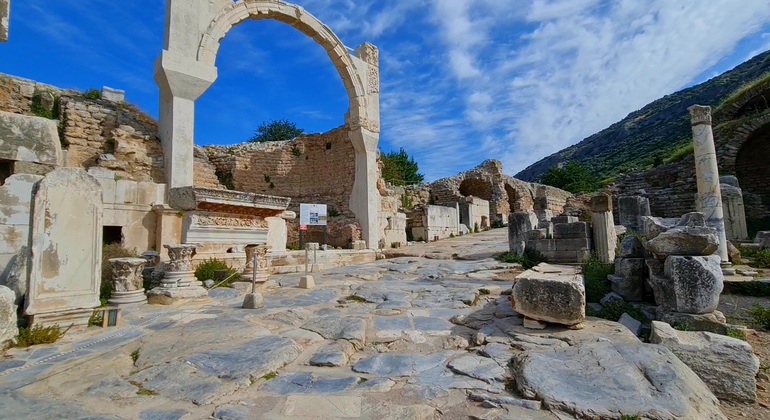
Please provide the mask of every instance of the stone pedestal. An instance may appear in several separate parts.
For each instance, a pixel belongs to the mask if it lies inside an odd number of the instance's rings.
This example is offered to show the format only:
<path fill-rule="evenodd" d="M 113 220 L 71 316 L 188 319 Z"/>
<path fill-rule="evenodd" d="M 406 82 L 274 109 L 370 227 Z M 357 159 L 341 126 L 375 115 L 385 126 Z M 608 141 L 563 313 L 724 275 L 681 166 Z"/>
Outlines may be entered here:
<path fill-rule="evenodd" d="M 591 202 L 593 233 L 593 242 L 597 257 L 604 263 L 610 263 L 614 261 L 617 242 L 617 238 L 612 211 L 612 202 L 611 197 L 607 194 L 601 194 L 592 198 Z"/>
<path fill-rule="evenodd" d="M 728 263 L 727 243 L 725 231 L 724 218 L 717 159 L 711 123 L 711 108 L 707 106 L 694 105 L 688 108 L 691 115 L 698 196 L 696 203 L 696 210 L 705 214 L 706 224 L 716 230 L 719 246 L 717 251 L 722 263 Z"/>
<path fill-rule="evenodd" d="M 241 276 L 241 281 L 251 283 L 255 281 L 258 283 L 263 283 L 267 281 L 269 277 L 269 272 L 266 255 L 270 247 L 263 245 L 250 244 L 245 247 L 246 263 Z M 256 275 L 254 274 L 255 260 L 256 262 Z"/>
<path fill-rule="evenodd" d="M 511 253 L 519 256 L 523 255 L 526 247 L 526 233 L 534 229 L 538 226 L 538 219 L 536 214 L 530 210 L 525 212 L 514 212 L 509 215 L 508 229 L 509 249 Z"/>
<path fill-rule="evenodd" d="M 195 299 L 207 296 L 207 292 L 195 278 L 192 263 L 192 257 L 196 254 L 197 244 L 175 244 L 173 245 L 163 245 L 168 251 L 170 261 L 165 263 L 166 271 L 164 277 L 161 281 L 161 286 L 152 290 L 147 294 L 149 303 L 154 304 L 172 304 L 179 301 Z"/>
<path fill-rule="evenodd" d="M 314 277 L 311 275 L 301 276 L 299 284 L 299 288 L 306 289 L 314 288 L 315 286 Z"/>
<path fill-rule="evenodd" d="M 743 202 L 742 190 L 739 186 L 737 178 L 733 176 L 722 176 L 720 179 L 720 190 L 723 202 L 723 209 L 726 238 L 731 241 L 748 239 L 748 234 L 744 203 Z"/>
<path fill-rule="evenodd" d="M 114 258 L 109 260 L 112 270 L 112 276 L 113 290 L 107 303 L 117 306 L 140 305 L 147 302 L 143 285 L 142 272 L 147 261 L 143 258 Z"/>
<path fill-rule="evenodd" d="M 620 197 L 618 200 L 618 211 L 620 224 L 631 230 L 638 232 L 641 232 L 643 228 L 642 217 L 647 216 L 651 216 L 649 201 L 647 198 L 639 196 L 629 196 L 627 197 Z"/>
<path fill-rule="evenodd" d="M 249 293 L 245 295 L 243 303 L 241 308 L 248 309 L 258 309 L 264 307 L 264 299 L 261 293 Z"/>

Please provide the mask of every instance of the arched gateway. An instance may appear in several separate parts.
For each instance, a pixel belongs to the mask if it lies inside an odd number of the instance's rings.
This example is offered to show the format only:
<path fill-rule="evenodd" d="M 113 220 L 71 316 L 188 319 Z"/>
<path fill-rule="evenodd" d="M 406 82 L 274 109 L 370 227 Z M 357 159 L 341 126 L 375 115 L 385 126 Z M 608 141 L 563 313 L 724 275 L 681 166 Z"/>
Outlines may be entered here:
<path fill-rule="evenodd" d="M 355 181 L 350 200 L 350 208 L 355 214 L 362 228 L 363 237 L 369 246 L 375 246 L 378 242 L 377 224 L 380 198 L 376 188 L 377 171 L 376 158 L 379 135 L 379 86 L 378 49 L 370 43 L 364 43 L 351 54 L 341 41 L 329 28 L 299 6 L 276 0 L 167 0 L 164 41 L 164 49 L 155 64 L 155 79 L 160 89 L 159 129 L 164 151 L 166 181 L 170 189 L 193 186 L 193 161 L 194 103 L 217 78 L 216 57 L 220 41 L 233 26 L 247 19 L 274 19 L 291 25 L 323 46 L 338 71 L 346 89 L 350 104 L 345 120 L 348 135 L 354 147 L 356 159 Z"/>

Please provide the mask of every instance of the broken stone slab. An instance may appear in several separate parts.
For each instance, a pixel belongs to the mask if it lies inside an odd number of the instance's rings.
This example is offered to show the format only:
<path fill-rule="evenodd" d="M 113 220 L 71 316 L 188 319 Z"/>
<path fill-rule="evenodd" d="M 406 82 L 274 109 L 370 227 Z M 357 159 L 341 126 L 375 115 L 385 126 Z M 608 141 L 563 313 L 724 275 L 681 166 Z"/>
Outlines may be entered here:
<path fill-rule="evenodd" d="M 661 307 L 658 307 L 656 313 L 656 319 L 665 323 L 683 328 L 689 331 L 705 331 L 720 334 L 726 334 L 727 328 L 727 323 L 726 318 L 722 312 L 718 311 L 702 314 L 691 314 L 668 311 Z"/>
<path fill-rule="evenodd" d="M 504 368 L 502 367 L 493 359 L 475 355 L 465 355 L 452 360 L 446 366 L 456 373 L 471 377 L 489 383 L 504 382 L 506 378 L 506 373 Z"/>
<path fill-rule="evenodd" d="M 345 340 L 340 340 L 323 346 L 314 353 L 311 357 L 308 363 L 313 366 L 333 367 L 346 366 L 351 355 L 355 353 L 355 348 L 351 343 Z"/>
<path fill-rule="evenodd" d="M 366 323 L 362 318 L 335 316 L 320 317 L 313 318 L 304 323 L 301 328 L 318 333 L 326 339 L 337 340 L 342 339 L 350 341 L 357 350 L 362 350 L 366 342 Z"/>
<path fill-rule="evenodd" d="M 676 226 L 679 222 L 680 218 L 664 218 L 649 216 L 645 216 L 641 218 L 642 228 L 645 239 L 650 240 L 655 238 L 660 234 Z"/>
<path fill-rule="evenodd" d="M 697 375 L 665 347 L 640 343 L 595 342 L 547 351 L 529 351 L 516 354 L 511 362 L 514 379 L 518 390 L 525 398 L 538 399 L 546 403 L 549 409 L 567 412 L 581 418 L 618 418 L 620 414 L 634 415 L 644 418 L 726 419 L 720 410 L 718 401 Z"/>
<path fill-rule="evenodd" d="M 602 305 L 606 305 L 612 302 L 617 301 L 624 302 L 624 300 L 622 296 L 615 292 L 610 292 L 600 299 L 599 303 Z"/>
<path fill-rule="evenodd" d="M 578 274 L 576 268 L 565 266 L 553 266 L 546 264 L 541 264 L 517 276 L 513 287 L 512 300 L 516 312 L 533 319 L 567 325 L 574 325 L 582 323 L 585 319 L 585 289 L 582 276 Z"/>
<path fill-rule="evenodd" d="M 705 256 L 713 254 L 717 250 L 719 242 L 714 228 L 705 227 L 677 226 L 662 233 L 653 239 L 647 242 L 647 250 L 657 258 L 662 259 L 672 255 L 681 256 Z"/>
<path fill-rule="evenodd" d="M 651 275 L 650 282 L 654 292 L 656 301 L 665 310 L 675 312 L 698 314 L 710 313 L 716 310 L 723 287 L 723 277 L 720 265 L 721 259 L 717 254 L 709 256 L 670 256 L 665 260 L 663 276 Z"/>
<path fill-rule="evenodd" d="M 653 321 L 650 342 L 664 346 L 673 352 L 677 357 L 694 371 L 717 397 L 724 400 L 744 402 L 756 402 L 756 381 L 755 377 L 758 372 L 760 364 L 750 345 L 746 342 L 732 337 L 706 332 L 677 331 L 669 325 L 661 322 Z"/>
<path fill-rule="evenodd" d="M 643 228 L 641 218 L 644 216 L 651 216 L 649 201 L 647 198 L 639 196 L 618 197 L 618 207 L 619 221 L 621 225 L 625 226 L 629 229 L 640 232 Z"/>
<path fill-rule="evenodd" d="M 491 402 L 498 405 L 512 405 L 534 410 L 540 410 L 543 404 L 539 401 L 529 400 L 505 396 L 491 396 L 487 394 L 474 392 L 470 392 L 468 396 L 470 400 L 480 402 Z"/>
<path fill-rule="evenodd" d="M 508 363 L 512 356 L 512 350 L 510 345 L 496 342 L 487 343 L 483 348 L 479 350 L 479 354 L 485 357 L 491 358 L 501 366 L 507 366 Z"/>
<path fill-rule="evenodd" d="M 644 258 L 645 251 L 642 243 L 638 237 L 634 236 L 626 236 L 622 241 L 620 246 L 619 258 Z"/>
<path fill-rule="evenodd" d="M 444 366 L 448 358 L 458 353 L 450 351 L 430 354 L 419 354 L 417 353 L 405 354 L 383 353 L 361 359 L 352 366 L 352 370 L 356 372 L 390 377 L 409 376 L 413 376 L 417 374 L 439 366 Z"/>
<path fill-rule="evenodd" d="M 24 115 L 0 111 L 0 159 L 6 160 L 38 163 L 57 167 L 63 165 L 63 155 L 60 142 L 57 121 L 45 118 Z"/>
<path fill-rule="evenodd" d="M 212 414 L 212 418 L 219 420 L 247 420 L 252 417 L 250 413 L 249 407 L 237 404 L 227 404 L 216 407 L 216 408 Z"/>
<path fill-rule="evenodd" d="M 261 389 L 265 391 L 281 395 L 302 394 L 328 394 L 342 392 L 354 387 L 358 384 L 360 378 L 356 377 L 321 377 L 309 372 L 292 372 L 290 373 L 284 373 L 273 379 L 267 380 L 263 385 Z"/>
<path fill-rule="evenodd" d="M 642 330 L 642 323 L 629 315 L 628 313 L 623 313 L 618 321 L 622 325 L 629 329 L 634 335 L 639 336 Z"/>

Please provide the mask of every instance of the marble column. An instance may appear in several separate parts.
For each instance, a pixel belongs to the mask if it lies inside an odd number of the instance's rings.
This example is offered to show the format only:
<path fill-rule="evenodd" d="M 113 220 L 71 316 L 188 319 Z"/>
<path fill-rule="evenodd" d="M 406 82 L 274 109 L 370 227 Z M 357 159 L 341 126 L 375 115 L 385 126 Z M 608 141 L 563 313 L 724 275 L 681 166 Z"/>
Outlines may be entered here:
<path fill-rule="evenodd" d="M 608 194 L 603 193 L 591 198 L 592 223 L 593 229 L 593 241 L 597 257 L 604 263 L 614 263 L 617 240 L 612 210 L 612 197 Z"/>
<path fill-rule="evenodd" d="M 143 286 L 143 282 L 142 271 L 147 261 L 143 258 L 115 258 L 108 260 L 112 270 L 112 276 L 113 290 L 107 303 L 120 306 L 146 303 L 147 300 Z"/>
<path fill-rule="evenodd" d="M 245 247 L 246 259 L 246 264 L 242 272 L 241 281 L 250 283 L 253 281 L 255 256 L 257 265 L 256 276 L 256 283 L 263 283 L 267 281 L 269 276 L 269 272 L 266 255 L 270 247 L 265 245 L 260 245 L 250 244 Z"/>
<path fill-rule="evenodd" d="M 720 256 L 722 264 L 729 264 L 724 219 L 717 159 L 711 123 L 711 108 L 707 106 L 694 105 L 688 108 L 691 115 L 697 185 L 697 197 L 696 210 L 705 214 L 707 226 L 717 229 L 716 233 L 719 240 L 719 247 L 716 253 Z"/>

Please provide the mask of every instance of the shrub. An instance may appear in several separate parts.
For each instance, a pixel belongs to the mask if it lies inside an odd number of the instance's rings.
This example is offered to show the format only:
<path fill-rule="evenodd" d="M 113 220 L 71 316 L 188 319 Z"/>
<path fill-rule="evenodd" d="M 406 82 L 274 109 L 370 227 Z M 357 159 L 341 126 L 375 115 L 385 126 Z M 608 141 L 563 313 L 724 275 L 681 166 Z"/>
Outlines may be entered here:
<path fill-rule="evenodd" d="M 602 306 L 601 310 L 597 311 L 594 310 L 589 307 L 586 307 L 586 315 L 597 317 L 617 322 L 624 312 L 633 318 L 643 323 L 649 323 L 650 321 L 640 310 L 628 303 L 620 300 L 614 300 Z"/>
<path fill-rule="evenodd" d="M 195 276 L 198 281 L 203 281 L 215 278 L 215 272 L 221 270 L 227 270 L 227 275 L 228 277 L 237 272 L 237 270 L 231 267 L 224 261 L 219 260 L 215 258 L 211 258 L 197 265 L 195 272 Z"/>
<path fill-rule="evenodd" d="M 749 314 L 757 325 L 765 329 L 770 329 L 770 308 L 766 308 L 758 305 L 753 305 L 749 310 Z"/>
<path fill-rule="evenodd" d="M 48 344 L 56 342 L 59 339 L 71 328 L 71 326 L 62 331 L 60 327 L 56 325 L 45 327 L 39 324 L 37 324 L 30 328 L 20 328 L 19 333 L 12 343 L 11 342 L 10 347 L 27 347 L 39 344 Z"/>
<path fill-rule="evenodd" d="M 614 263 L 602 263 L 595 254 L 592 254 L 588 261 L 583 264 L 582 269 L 585 284 L 586 294 L 586 300 L 589 302 L 597 302 L 610 291 L 609 281 L 607 280 L 607 276 L 614 273 Z"/>
<path fill-rule="evenodd" d="M 747 296 L 762 297 L 770 297 L 770 283 L 759 281 L 749 281 L 745 282 L 736 282 L 729 285 L 730 294 L 735 294 Z"/>
<path fill-rule="evenodd" d="M 90 88 L 84 92 L 83 95 L 86 98 L 94 100 L 97 100 L 101 98 L 101 94 L 100 90 L 94 88 Z"/>
<path fill-rule="evenodd" d="M 525 249 L 524 255 L 520 256 L 509 252 L 501 254 L 496 257 L 499 261 L 509 263 L 518 263 L 525 269 L 531 268 L 543 262 L 547 262 L 547 260 L 543 254 L 537 251 L 530 249 Z"/>
<path fill-rule="evenodd" d="M 109 263 L 109 259 L 116 258 L 137 257 L 137 250 L 124 247 L 122 244 L 108 244 L 103 246 L 102 251 L 102 267 L 100 293 L 100 299 L 102 306 L 106 305 L 107 300 L 110 296 L 113 289 L 111 264 Z"/>
<path fill-rule="evenodd" d="M 570 161 L 565 164 L 558 164 L 548 169 L 540 178 L 541 183 L 565 190 L 572 193 L 583 193 L 595 191 L 600 188 L 600 183 L 597 177 L 592 174 L 590 169 L 585 163 L 574 161 Z"/>
<path fill-rule="evenodd" d="M 759 251 L 752 257 L 751 262 L 751 266 L 757 268 L 763 268 L 765 269 L 770 268 L 770 249 L 764 249 Z"/>
<path fill-rule="evenodd" d="M 474 223 L 474 228 L 473 232 L 475 233 L 479 233 L 480 229 L 479 230 L 479 225 L 478 223 Z"/>

